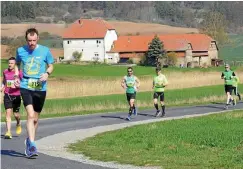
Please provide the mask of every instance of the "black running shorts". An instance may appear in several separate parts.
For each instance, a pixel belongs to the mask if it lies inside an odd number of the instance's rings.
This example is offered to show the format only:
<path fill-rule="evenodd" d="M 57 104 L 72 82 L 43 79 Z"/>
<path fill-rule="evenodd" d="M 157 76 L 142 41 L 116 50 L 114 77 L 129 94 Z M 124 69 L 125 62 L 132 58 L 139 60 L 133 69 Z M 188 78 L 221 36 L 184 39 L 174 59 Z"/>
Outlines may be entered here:
<path fill-rule="evenodd" d="M 5 94 L 4 97 L 4 104 L 5 110 L 8 109 L 13 109 L 14 114 L 15 113 L 18 113 L 20 108 L 21 103 L 21 99 L 20 95 L 18 96 L 11 95 Z"/>
<path fill-rule="evenodd" d="M 22 88 L 20 88 L 21 96 L 23 100 L 23 103 L 25 107 L 29 105 L 32 105 L 34 109 L 35 112 L 40 113 L 42 111 L 45 101 L 46 95 L 46 91 L 34 91 Z"/>
<path fill-rule="evenodd" d="M 132 99 L 136 99 L 136 93 L 126 93 L 127 99 L 127 101 L 130 101 Z"/>
<path fill-rule="evenodd" d="M 154 99 L 158 99 L 160 96 L 160 101 L 164 101 L 164 92 L 155 92 L 153 96 Z"/>
<path fill-rule="evenodd" d="M 225 93 L 229 92 L 231 96 L 232 93 L 233 87 L 232 85 L 225 85 Z"/>

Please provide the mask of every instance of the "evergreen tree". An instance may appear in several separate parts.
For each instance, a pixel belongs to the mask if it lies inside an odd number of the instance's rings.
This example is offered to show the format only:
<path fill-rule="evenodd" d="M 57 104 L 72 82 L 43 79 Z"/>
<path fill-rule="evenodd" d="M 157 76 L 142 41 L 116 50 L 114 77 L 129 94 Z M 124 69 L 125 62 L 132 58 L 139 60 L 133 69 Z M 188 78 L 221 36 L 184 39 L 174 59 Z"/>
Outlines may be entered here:
<path fill-rule="evenodd" d="M 161 65 L 160 60 L 164 55 L 164 49 L 163 42 L 161 42 L 161 41 L 157 35 L 156 34 L 152 41 L 149 45 L 148 51 L 147 54 L 147 61 L 148 65 L 154 65 L 152 66 L 156 65 L 158 67 L 162 66 Z"/>

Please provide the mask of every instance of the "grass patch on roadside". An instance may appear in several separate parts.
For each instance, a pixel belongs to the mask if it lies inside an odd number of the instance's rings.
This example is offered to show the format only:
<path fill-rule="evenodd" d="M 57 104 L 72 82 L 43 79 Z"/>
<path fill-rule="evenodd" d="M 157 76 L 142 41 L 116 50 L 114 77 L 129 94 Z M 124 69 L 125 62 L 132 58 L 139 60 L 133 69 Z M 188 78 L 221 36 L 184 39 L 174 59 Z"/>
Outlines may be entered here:
<path fill-rule="evenodd" d="M 117 161 L 124 164 L 131 164 L 139 166 L 161 166 L 166 169 L 171 169 L 178 168 L 182 169 L 191 168 L 195 169 L 208 168 L 230 168 L 238 169 L 243 168 L 243 111 L 226 112 L 225 113 L 187 119 L 166 121 L 142 125 L 127 128 L 115 131 L 103 133 L 91 138 L 89 138 L 84 141 L 69 145 L 69 150 L 70 150 L 76 153 L 83 153 L 93 159 L 104 161 Z"/>
<path fill-rule="evenodd" d="M 42 113 L 41 114 L 41 118 L 48 117 L 54 117 L 78 115 L 89 114 L 100 112 L 107 112 L 128 111 L 128 106 L 125 94 L 112 94 L 114 95 L 94 96 L 80 97 L 76 98 L 64 99 L 47 99 Z M 203 104 L 213 102 L 225 101 L 224 89 L 224 85 L 217 85 L 215 86 L 198 87 L 183 89 L 169 90 L 165 92 L 165 99 L 167 107 L 176 106 L 188 105 Z M 153 92 L 142 92 L 137 94 L 137 99 L 136 104 L 140 110 L 145 109 L 149 109 L 153 108 Z M 26 112 L 24 111 L 23 104 L 20 111 L 23 116 L 26 116 Z M 2 113 L 1 118 L 5 117 L 5 113 Z M 1 105 L 2 110 L 4 110 L 3 104 Z M 243 88 L 243 85 L 240 85 L 239 88 Z"/>

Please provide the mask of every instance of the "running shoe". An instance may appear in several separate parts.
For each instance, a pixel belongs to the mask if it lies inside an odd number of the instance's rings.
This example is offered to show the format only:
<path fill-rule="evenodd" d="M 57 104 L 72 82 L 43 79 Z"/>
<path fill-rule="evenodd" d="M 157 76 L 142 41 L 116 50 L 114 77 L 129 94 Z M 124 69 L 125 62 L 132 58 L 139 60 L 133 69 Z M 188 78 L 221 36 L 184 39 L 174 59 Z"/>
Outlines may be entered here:
<path fill-rule="evenodd" d="M 12 137 L 11 132 L 6 132 L 4 138 L 7 139 L 12 139 Z"/>
<path fill-rule="evenodd" d="M 16 128 L 16 134 L 20 135 L 22 131 L 21 125 L 17 125 Z"/>

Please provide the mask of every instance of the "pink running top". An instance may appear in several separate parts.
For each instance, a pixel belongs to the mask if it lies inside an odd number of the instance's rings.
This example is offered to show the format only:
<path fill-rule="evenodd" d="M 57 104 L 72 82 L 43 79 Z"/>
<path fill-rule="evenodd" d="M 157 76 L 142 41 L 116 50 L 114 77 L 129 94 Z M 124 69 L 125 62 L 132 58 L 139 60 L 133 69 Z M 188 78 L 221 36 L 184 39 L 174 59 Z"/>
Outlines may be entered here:
<path fill-rule="evenodd" d="M 8 70 L 10 69 L 5 69 L 7 70 L 4 70 L 3 75 L 4 80 L 3 83 L 5 88 L 4 93 L 7 94 L 16 96 L 20 95 L 20 89 L 16 87 L 14 88 L 10 87 L 14 85 L 14 76 L 15 72 L 14 70 L 12 71 Z M 21 80 L 23 76 L 23 74 L 21 70 L 20 69 L 19 72 L 19 76 Z"/>

